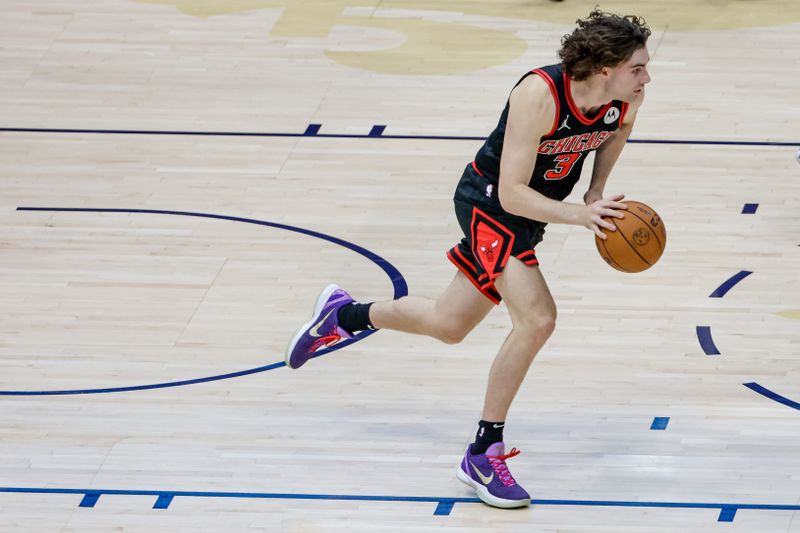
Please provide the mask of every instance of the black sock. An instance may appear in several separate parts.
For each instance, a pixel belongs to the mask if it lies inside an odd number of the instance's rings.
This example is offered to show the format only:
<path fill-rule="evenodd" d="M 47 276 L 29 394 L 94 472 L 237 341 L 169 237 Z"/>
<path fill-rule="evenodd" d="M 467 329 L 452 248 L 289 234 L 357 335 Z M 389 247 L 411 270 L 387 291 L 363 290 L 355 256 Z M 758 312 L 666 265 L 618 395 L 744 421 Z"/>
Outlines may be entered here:
<path fill-rule="evenodd" d="M 339 325 L 344 329 L 352 333 L 353 332 L 365 330 L 372 330 L 376 329 L 372 324 L 369 318 L 369 310 L 372 303 L 363 304 L 354 302 L 345 305 L 340 308 L 337 313 Z"/>
<path fill-rule="evenodd" d="M 476 454 L 481 454 L 485 453 L 489 446 L 495 443 L 503 441 L 503 434 L 504 422 L 492 422 L 480 420 L 475 442 L 471 446 L 471 453 Z"/>

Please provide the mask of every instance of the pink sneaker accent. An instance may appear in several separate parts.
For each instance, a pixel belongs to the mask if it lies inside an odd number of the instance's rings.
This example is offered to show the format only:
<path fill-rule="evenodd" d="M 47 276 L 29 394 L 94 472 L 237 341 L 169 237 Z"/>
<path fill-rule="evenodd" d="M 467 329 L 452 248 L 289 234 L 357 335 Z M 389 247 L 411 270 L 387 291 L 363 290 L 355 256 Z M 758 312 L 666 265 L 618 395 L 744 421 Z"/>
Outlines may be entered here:
<path fill-rule="evenodd" d="M 506 486 L 511 486 L 516 484 L 516 482 L 509 471 L 506 463 L 506 459 L 514 457 L 522 452 L 513 447 L 512 450 L 507 454 L 495 456 L 488 455 L 486 456 L 493 469 L 497 474 L 501 481 Z"/>

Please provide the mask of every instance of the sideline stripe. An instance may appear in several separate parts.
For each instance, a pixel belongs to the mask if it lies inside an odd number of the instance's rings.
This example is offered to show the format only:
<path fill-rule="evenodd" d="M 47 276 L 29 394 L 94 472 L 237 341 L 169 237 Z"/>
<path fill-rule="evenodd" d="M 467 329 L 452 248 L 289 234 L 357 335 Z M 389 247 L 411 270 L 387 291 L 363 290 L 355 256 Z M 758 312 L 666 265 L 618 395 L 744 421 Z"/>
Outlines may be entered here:
<path fill-rule="evenodd" d="M 254 137 L 301 137 L 310 136 L 322 138 L 370 138 L 393 139 L 483 141 L 486 136 L 452 136 L 430 135 L 387 135 L 373 136 L 369 134 L 318 134 L 321 124 L 310 124 L 304 133 L 280 132 L 244 132 L 145 130 L 87 129 L 55 128 L 24 128 L 0 127 L 0 132 L 41 133 L 115 134 L 124 135 L 162 135 L 185 136 L 231 136 Z M 674 139 L 628 139 L 629 143 L 657 144 L 712 145 L 743 146 L 779 146 L 796 147 L 800 142 L 776 141 L 737 141 Z"/>
<path fill-rule="evenodd" d="M 754 272 L 750 271 L 743 270 L 732 276 L 724 282 L 709 295 L 709 297 L 714 298 L 720 298 L 724 296 L 728 291 L 745 278 L 752 274 Z"/>
<path fill-rule="evenodd" d="M 158 496 L 156 503 L 171 501 L 175 497 L 189 497 L 259 499 L 318 500 L 437 503 L 434 514 L 447 515 L 456 503 L 478 504 L 482 502 L 477 498 L 424 497 L 412 496 L 379 496 L 357 495 L 264 493 L 242 492 L 159 491 L 145 490 L 38 488 L 30 487 L 0 487 L 0 493 L 55 494 L 78 494 L 85 495 L 80 506 L 93 507 L 101 495 Z M 566 506 L 611 507 L 686 509 L 720 509 L 719 521 L 732 521 L 737 511 L 744 510 L 800 511 L 800 505 L 679 502 L 625 501 L 546 499 L 534 499 L 531 503 L 537 506 Z M 92 505 L 83 505 L 84 501 Z"/>
<path fill-rule="evenodd" d="M 706 355 L 720 355 L 719 351 L 715 345 L 711 336 L 710 326 L 696 326 L 696 333 L 701 346 Z"/>

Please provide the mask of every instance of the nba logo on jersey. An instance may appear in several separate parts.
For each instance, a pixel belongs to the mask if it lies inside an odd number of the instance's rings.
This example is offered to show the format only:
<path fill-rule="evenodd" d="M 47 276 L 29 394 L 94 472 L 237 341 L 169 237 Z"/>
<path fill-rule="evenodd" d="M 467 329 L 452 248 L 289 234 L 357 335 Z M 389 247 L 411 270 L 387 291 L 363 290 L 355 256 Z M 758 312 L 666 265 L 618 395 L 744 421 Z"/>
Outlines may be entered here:
<path fill-rule="evenodd" d="M 618 108 L 614 107 L 609 108 L 604 117 L 604 124 L 610 124 L 619 118 L 620 113 Z"/>

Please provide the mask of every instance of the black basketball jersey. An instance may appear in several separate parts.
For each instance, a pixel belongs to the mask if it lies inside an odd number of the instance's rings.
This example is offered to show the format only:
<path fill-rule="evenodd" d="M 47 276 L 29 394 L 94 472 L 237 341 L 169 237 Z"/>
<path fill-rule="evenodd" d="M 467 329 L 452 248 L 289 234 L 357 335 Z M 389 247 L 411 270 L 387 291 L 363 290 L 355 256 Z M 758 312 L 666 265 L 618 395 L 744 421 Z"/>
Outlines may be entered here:
<path fill-rule="evenodd" d="M 568 196 L 579 179 L 584 161 L 590 152 L 601 146 L 621 124 L 628 107 L 627 103 L 615 100 L 605 105 L 592 117 L 585 117 L 571 98 L 570 80 L 559 63 L 533 70 L 520 79 L 517 85 L 530 75 L 539 75 L 550 87 L 556 106 L 555 118 L 550 132 L 541 138 L 538 148 L 536 161 L 529 184 L 531 188 L 552 199 L 562 200 Z M 493 204 L 499 208 L 497 190 L 501 157 L 509 106 L 508 101 L 497 125 L 479 150 L 471 166 L 461 179 L 456 196 L 461 199 Z"/>

